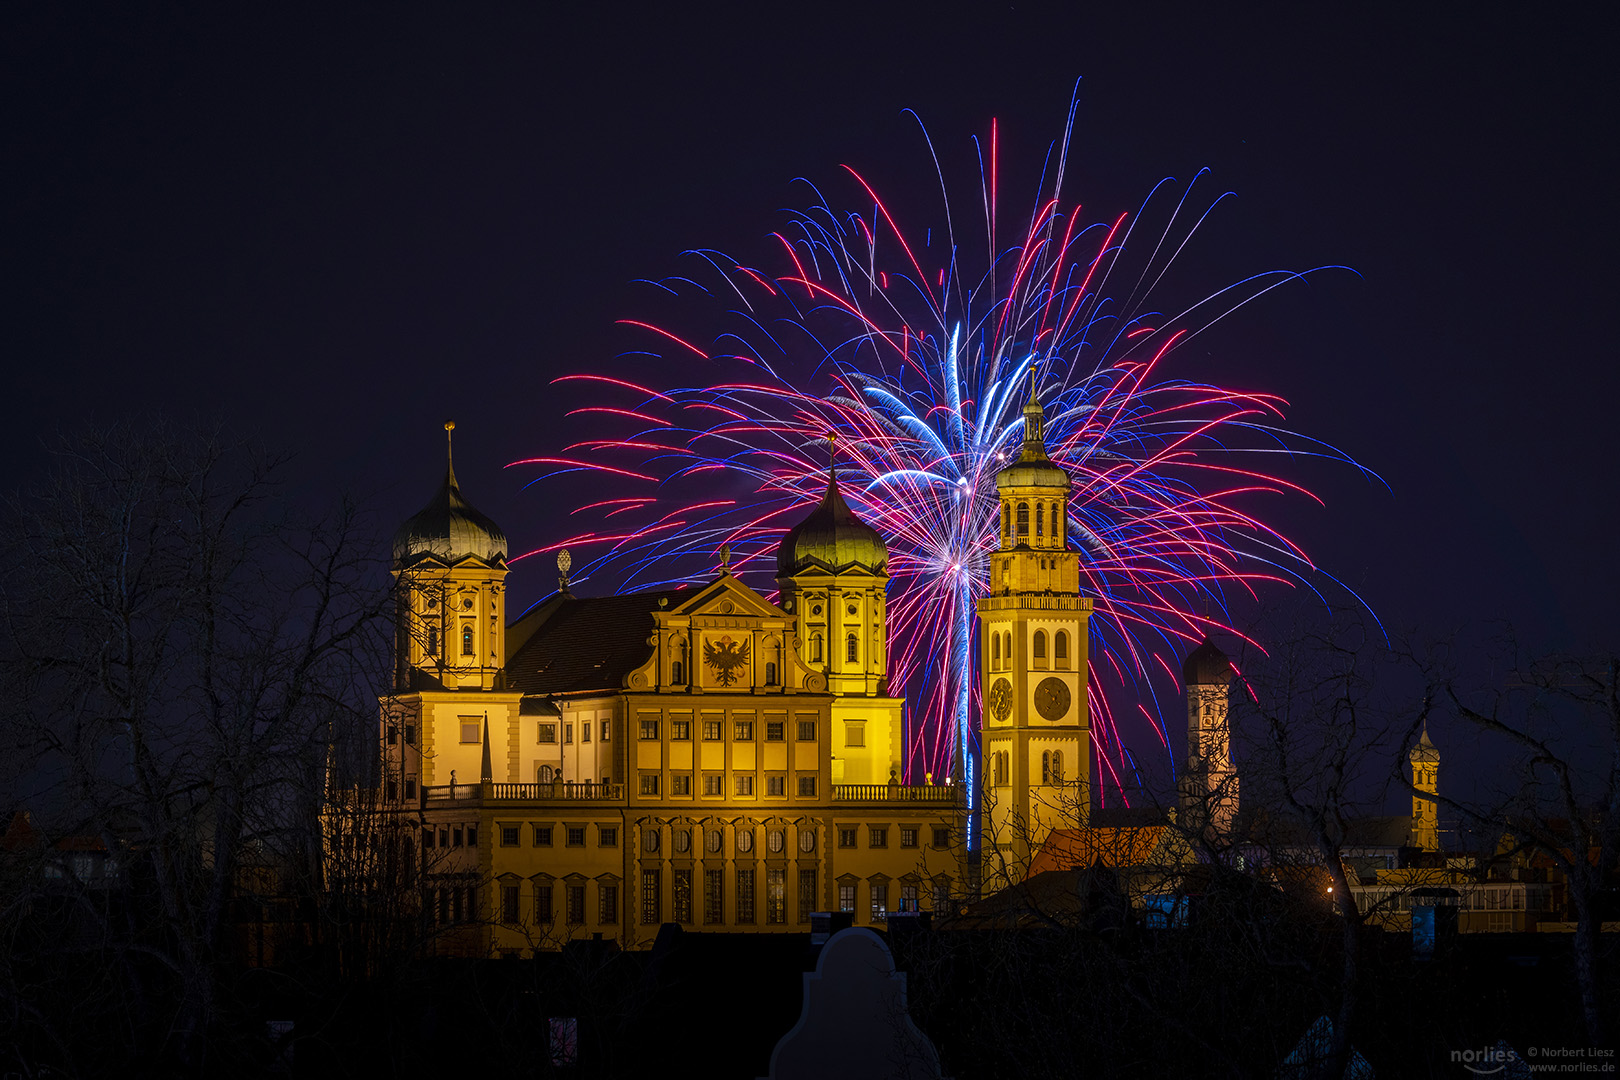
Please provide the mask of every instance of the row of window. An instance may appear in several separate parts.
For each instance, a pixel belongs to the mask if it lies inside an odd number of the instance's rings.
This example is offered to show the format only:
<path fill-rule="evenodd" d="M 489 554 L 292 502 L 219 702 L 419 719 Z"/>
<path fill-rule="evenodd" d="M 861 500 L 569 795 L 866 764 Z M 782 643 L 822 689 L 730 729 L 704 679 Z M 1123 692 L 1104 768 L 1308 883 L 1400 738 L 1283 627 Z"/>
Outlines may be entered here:
<path fill-rule="evenodd" d="M 669 796 L 690 797 L 693 789 L 693 775 L 689 773 L 675 773 L 668 777 Z M 726 795 L 724 773 L 706 773 L 701 776 L 703 797 L 718 797 Z M 663 778 L 660 772 L 643 772 L 639 778 L 639 793 L 643 796 L 660 796 Z M 749 774 L 733 774 L 732 795 L 751 798 L 755 793 L 755 775 Z M 786 774 L 774 773 L 766 776 L 765 794 L 769 797 L 786 797 Z M 799 797 L 812 798 L 816 796 L 818 777 L 814 774 L 797 776 L 796 790 Z"/>
<path fill-rule="evenodd" d="M 1064 767 L 1062 751 L 1047 751 L 1042 753 L 1041 764 L 1041 784 L 1063 784 Z M 1011 784 L 1009 751 L 995 751 L 991 755 L 992 786 L 1003 786 Z"/>
<path fill-rule="evenodd" d="M 886 882 L 870 882 L 868 886 L 870 918 L 873 923 L 885 921 L 890 910 L 890 884 Z M 898 899 L 900 912 L 920 912 L 920 885 L 902 882 L 899 887 Z M 853 913 L 857 911 L 857 883 L 845 882 L 838 885 L 839 911 Z M 946 911 L 949 903 L 949 887 L 946 881 L 935 882 L 933 901 L 935 911 Z"/>
<path fill-rule="evenodd" d="M 465 624 L 461 631 L 461 656 L 475 656 L 474 635 L 474 630 L 471 624 Z M 425 651 L 428 656 L 437 656 L 440 650 L 439 637 L 439 628 L 435 626 L 429 626 L 427 632 L 427 638 Z"/>
<path fill-rule="evenodd" d="M 556 744 L 558 736 L 558 723 L 554 721 L 538 721 L 537 726 L 537 744 Z M 571 745 L 574 741 L 575 726 L 573 722 L 566 721 L 561 724 L 563 745 Z M 585 720 L 579 723 L 581 743 L 592 742 L 593 721 Z M 600 725 L 600 742 L 611 742 L 611 720 L 601 720 Z"/>
<path fill-rule="evenodd" d="M 401 734 L 401 725 L 396 723 L 389 723 L 386 727 L 386 740 L 388 745 L 398 745 Z M 417 729 L 415 723 L 407 723 L 402 726 L 405 745 L 415 745 Z"/>
<path fill-rule="evenodd" d="M 724 741 L 726 729 L 725 722 L 720 720 L 705 720 L 700 722 L 698 729 L 703 741 Z M 737 742 L 752 742 L 755 738 L 755 722 L 750 720 L 734 720 L 731 727 L 732 739 Z M 673 719 L 669 721 L 670 741 L 691 741 L 693 733 L 693 721 Z M 652 717 L 643 717 L 639 724 L 641 740 L 656 740 L 660 738 L 660 719 Z M 785 741 L 786 721 L 767 721 L 764 726 L 764 741 Z M 797 741 L 815 741 L 817 737 L 817 723 L 813 720 L 800 720 L 797 725 Z"/>
<path fill-rule="evenodd" d="M 889 846 L 890 827 L 872 825 L 867 827 L 867 847 L 871 849 L 883 849 Z M 905 849 L 919 848 L 920 829 L 912 826 L 903 826 L 898 829 L 898 847 Z M 838 826 L 838 848 L 857 848 L 859 844 L 859 826 Z M 935 849 L 949 848 L 951 830 L 947 827 L 932 827 L 931 844 Z"/>
<path fill-rule="evenodd" d="M 1002 510 L 1002 534 L 1015 542 L 1027 539 L 1031 534 L 1030 526 L 1031 508 L 1029 502 L 1019 502 L 1016 508 L 1016 535 L 1014 531 L 1014 514 L 1010 505 L 1004 504 Z M 1034 509 L 1034 536 L 1041 537 L 1047 536 L 1047 525 L 1050 524 L 1050 534 L 1055 538 L 1060 538 L 1064 535 L 1059 502 L 1049 503 L 1036 503 Z"/>
<path fill-rule="evenodd" d="M 999 670 L 1011 666 L 1013 659 L 1013 641 L 1011 632 L 991 633 L 991 670 Z M 1056 668 L 1067 669 L 1069 662 L 1069 636 L 1067 631 L 1059 630 L 1054 636 L 1052 642 L 1053 657 Z M 1032 640 L 1032 654 L 1035 667 L 1044 667 L 1047 659 L 1048 636 L 1044 630 L 1036 630 Z"/>

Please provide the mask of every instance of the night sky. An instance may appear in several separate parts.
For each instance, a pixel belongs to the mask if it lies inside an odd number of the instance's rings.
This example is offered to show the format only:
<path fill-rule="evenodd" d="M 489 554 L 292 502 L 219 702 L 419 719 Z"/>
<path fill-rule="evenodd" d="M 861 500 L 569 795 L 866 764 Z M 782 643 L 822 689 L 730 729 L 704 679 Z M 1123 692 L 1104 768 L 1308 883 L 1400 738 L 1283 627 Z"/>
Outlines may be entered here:
<path fill-rule="evenodd" d="M 44 460 L 40 443 L 62 427 L 147 413 L 209 417 L 299 449 L 298 481 L 309 495 L 357 489 L 401 521 L 429 498 L 442 467 L 442 420 L 454 416 L 463 490 L 524 549 L 568 535 L 577 486 L 522 486 L 534 474 L 505 464 L 558 449 L 576 434 L 561 414 L 590 400 L 550 379 L 605 364 L 633 343 L 613 321 L 645 314 L 645 292 L 630 282 L 679 271 L 679 252 L 704 245 L 760 264 L 798 176 L 828 180 L 845 161 L 897 190 L 927 158 L 906 107 L 917 109 L 944 154 L 960 161 L 997 118 L 1010 191 L 1038 165 L 1082 79 L 1069 187 L 1093 221 L 1135 209 L 1156 180 L 1212 169 L 1208 193 L 1237 192 L 1182 259 L 1181 276 L 1214 288 L 1256 271 L 1340 263 L 1356 268 L 1276 293 L 1201 342 L 1197 360 L 1226 384 L 1287 397 L 1291 427 L 1339 446 L 1388 480 L 1390 492 L 1341 467 L 1279 466 L 1327 501 L 1279 500 L 1268 516 L 1324 566 L 1360 590 L 1389 625 L 1435 635 L 1493 618 L 1511 618 L 1534 644 L 1587 649 L 1611 644 L 1619 586 L 1613 409 L 1620 392 L 1611 330 L 1616 191 L 1613 26 L 1596 14 L 1533 15 L 1480 5 L 1424 14 L 1206 13 L 1055 14 L 1026 6 L 837 8 L 570 10 L 547 4 L 469 15 L 464 4 L 294 10 L 283 5 L 198 5 L 186 11 L 29 2 L 0 14 L 5 106 L 0 170 L 7 281 L 0 325 L 9 409 L 2 439 L 9 484 L 26 482 Z M 517 599 L 538 598 L 555 579 L 548 561 L 513 575 Z M 918 221 L 938 203 L 921 191 Z"/>

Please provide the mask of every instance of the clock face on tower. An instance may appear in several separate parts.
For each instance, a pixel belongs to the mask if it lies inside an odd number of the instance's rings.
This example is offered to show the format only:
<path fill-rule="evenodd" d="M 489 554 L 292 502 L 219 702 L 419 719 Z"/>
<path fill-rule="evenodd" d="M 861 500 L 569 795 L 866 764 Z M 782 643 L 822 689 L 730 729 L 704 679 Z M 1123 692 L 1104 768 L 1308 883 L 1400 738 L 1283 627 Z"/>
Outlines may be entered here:
<path fill-rule="evenodd" d="M 1034 703 L 1039 714 L 1048 721 L 1058 721 L 1068 714 L 1071 701 L 1070 691 L 1066 683 L 1058 677 L 1048 677 L 1037 685 L 1034 696 Z"/>
<path fill-rule="evenodd" d="M 1012 688 L 1010 682 L 1005 678 L 998 678 L 991 687 L 988 695 L 987 702 L 992 716 L 996 722 L 1004 722 L 1010 713 L 1012 706 Z"/>

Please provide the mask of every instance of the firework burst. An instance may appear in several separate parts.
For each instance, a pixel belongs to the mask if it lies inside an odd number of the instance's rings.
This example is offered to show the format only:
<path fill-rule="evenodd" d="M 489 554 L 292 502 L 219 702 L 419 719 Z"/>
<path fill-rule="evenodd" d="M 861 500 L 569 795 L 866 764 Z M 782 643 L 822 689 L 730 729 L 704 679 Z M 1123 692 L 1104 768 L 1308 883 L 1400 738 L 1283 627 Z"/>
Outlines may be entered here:
<path fill-rule="evenodd" d="M 1346 456 L 1282 427 L 1283 401 L 1169 373 L 1178 348 L 1243 305 L 1303 275 L 1293 270 L 1255 275 L 1189 303 L 1161 310 L 1152 299 L 1170 265 L 1220 199 L 1195 203 L 1201 173 L 1184 189 L 1162 181 L 1135 212 L 1087 226 L 1062 189 L 1070 142 L 1068 125 L 1041 178 L 1035 210 L 1006 249 L 997 247 L 996 134 L 982 150 L 972 201 L 982 204 L 984 244 L 959 245 L 941 168 L 939 227 L 908 235 L 872 184 L 846 165 L 838 182 L 854 208 L 815 193 L 772 238 L 773 270 L 760 269 L 710 250 L 690 252 L 698 272 L 651 284 L 686 305 L 703 296 L 723 305 L 706 345 L 649 320 L 622 320 L 648 349 L 621 357 L 625 374 L 571 374 L 556 381 L 591 390 L 593 403 L 575 409 L 611 434 L 515 464 L 543 467 L 539 479 L 581 469 L 598 473 L 614 495 L 575 511 L 586 519 L 578 532 L 528 554 L 573 547 L 588 556 L 575 581 L 597 576 L 621 589 L 704 579 L 723 544 L 735 551 L 733 567 L 769 594 L 776 542 L 822 496 L 829 441 L 836 436 L 843 489 L 856 511 L 883 534 L 889 546 L 890 677 L 908 701 L 908 772 L 948 775 L 974 753 L 977 692 L 973 601 L 987 589 L 988 554 L 997 544 L 995 473 L 1018 454 L 1024 398 L 1033 382 L 1047 411 L 1049 452 L 1075 479 L 1068 540 L 1081 554 L 1082 587 L 1093 599 L 1090 691 L 1095 777 L 1117 796 L 1135 787 L 1132 740 L 1170 751 L 1172 743 L 1152 686 L 1206 630 L 1225 627 L 1229 601 L 1275 583 L 1306 583 L 1322 577 L 1303 550 L 1248 509 L 1260 494 L 1310 494 L 1249 464 L 1267 454 Z"/>

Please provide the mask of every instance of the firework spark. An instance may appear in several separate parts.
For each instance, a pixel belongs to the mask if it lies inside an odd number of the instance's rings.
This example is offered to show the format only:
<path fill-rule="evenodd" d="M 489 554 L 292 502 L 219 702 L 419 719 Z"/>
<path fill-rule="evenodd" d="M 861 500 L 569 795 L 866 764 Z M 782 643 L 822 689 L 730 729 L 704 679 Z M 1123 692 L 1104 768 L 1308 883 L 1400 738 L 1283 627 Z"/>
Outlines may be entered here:
<path fill-rule="evenodd" d="M 1310 494 L 1296 484 L 1248 464 L 1267 454 L 1328 456 L 1357 466 L 1337 450 L 1282 428 L 1283 400 L 1168 374 L 1176 350 L 1233 311 L 1304 274 L 1283 270 L 1252 276 L 1178 308 L 1159 310 L 1151 299 L 1171 264 L 1221 198 L 1192 210 L 1202 173 L 1180 191 L 1163 180 L 1136 211 L 1088 226 L 1063 193 L 1069 126 L 1043 174 L 1035 210 L 1010 247 L 998 251 L 995 132 L 975 185 L 988 242 L 979 265 L 957 241 L 949 197 L 941 175 L 942 227 L 908 235 L 871 183 L 846 165 L 840 182 L 858 209 L 839 208 L 820 192 L 773 235 L 775 270 L 750 266 L 711 250 L 689 252 L 699 272 L 651 284 L 689 304 L 701 296 L 722 304 L 708 345 L 642 319 L 623 321 L 653 350 L 623 357 L 627 370 L 667 356 L 663 371 L 703 371 L 702 386 L 651 385 L 658 377 L 572 376 L 606 398 L 582 410 L 613 433 L 515 464 L 543 466 L 536 480 L 582 469 L 598 472 L 619 496 L 584 509 L 600 523 L 528 554 L 569 546 L 591 555 L 574 580 L 601 577 L 622 589 L 704 579 L 723 543 L 737 553 L 734 568 L 769 594 L 775 543 L 822 496 L 829 439 L 837 436 L 843 487 L 856 512 L 880 530 L 890 547 L 890 677 L 908 699 L 908 774 L 950 775 L 974 753 L 977 686 L 973 601 L 987 589 L 988 554 L 997 545 L 995 473 L 1018 455 L 1024 395 L 1033 378 L 1047 411 L 1050 455 L 1075 479 L 1068 540 L 1082 553 L 1083 588 L 1093 599 L 1090 698 L 1096 776 L 1103 792 L 1127 793 L 1136 785 L 1127 729 L 1171 755 L 1172 741 L 1152 686 L 1206 630 L 1225 627 L 1228 602 L 1272 584 L 1327 580 L 1298 546 L 1247 509 L 1261 494 Z"/>

